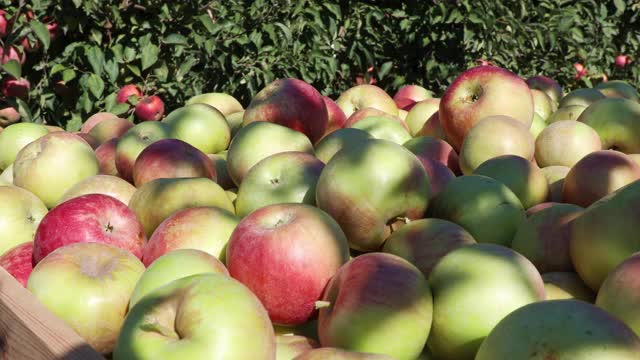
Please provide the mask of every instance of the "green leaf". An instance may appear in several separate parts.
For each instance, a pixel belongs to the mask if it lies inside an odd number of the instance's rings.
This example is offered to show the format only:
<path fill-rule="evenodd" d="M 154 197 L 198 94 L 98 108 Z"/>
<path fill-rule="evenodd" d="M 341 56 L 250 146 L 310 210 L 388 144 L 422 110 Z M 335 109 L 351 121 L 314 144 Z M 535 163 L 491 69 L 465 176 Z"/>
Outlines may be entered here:
<path fill-rule="evenodd" d="M 124 60 L 127 62 L 133 61 L 136 58 L 137 54 L 135 49 L 130 47 L 126 47 L 124 51 Z"/>
<path fill-rule="evenodd" d="M 62 80 L 66 83 L 72 80 L 76 77 L 76 72 L 72 69 L 64 69 L 62 75 Z"/>
<path fill-rule="evenodd" d="M 280 28 L 281 28 L 285 35 L 287 42 L 291 42 L 292 40 L 292 34 L 289 28 L 283 24 L 279 22 L 274 23 L 274 25 L 279 27 Z"/>
<path fill-rule="evenodd" d="M 215 25 L 213 21 L 209 16 L 208 14 L 204 14 L 199 17 L 199 18 L 201 22 L 209 32 L 213 34 L 215 31 L 216 26 Z"/>
<path fill-rule="evenodd" d="M 114 106 L 109 110 L 108 111 L 116 115 L 121 115 L 125 113 L 130 109 L 130 105 L 125 103 L 123 104 L 117 104 Z"/>
<path fill-rule="evenodd" d="M 95 74 L 90 74 L 89 78 L 88 79 L 88 85 L 89 89 L 96 99 L 100 99 L 104 90 L 105 87 L 104 82 L 100 77 Z"/>
<path fill-rule="evenodd" d="M 382 64 L 379 71 L 378 70 L 378 75 L 379 79 L 383 79 L 389 72 L 390 71 L 393 64 L 393 62 L 391 61 L 389 61 Z"/>
<path fill-rule="evenodd" d="M 141 77 L 141 72 L 139 68 L 137 66 L 133 65 L 127 64 L 127 68 L 134 74 L 139 77 Z"/>
<path fill-rule="evenodd" d="M 104 99 L 105 106 L 105 110 L 108 112 L 110 112 L 113 107 L 117 104 L 116 99 L 117 101 L 117 95 L 116 93 L 112 93 Z"/>
<path fill-rule="evenodd" d="M 105 60 L 104 54 L 100 48 L 96 46 L 93 46 L 85 52 L 89 62 L 93 69 L 93 71 L 96 75 L 101 76 L 103 71 Z"/>
<path fill-rule="evenodd" d="M 22 122 L 33 122 L 33 119 L 31 111 L 27 103 L 21 99 L 17 98 L 16 100 L 18 107 L 18 112 L 19 112 L 21 116 Z"/>
<path fill-rule="evenodd" d="M 113 59 L 108 61 L 105 64 L 105 70 L 111 82 L 114 83 L 116 82 L 119 74 L 119 67 L 118 63 L 114 60 Z"/>
<path fill-rule="evenodd" d="M 56 64 L 51 68 L 50 73 L 50 75 L 53 75 L 66 69 L 64 65 L 60 64 Z"/>
<path fill-rule="evenodd" d="M 152 66 L 157 62 L 160 49 L 156 45 L 152 44 L 148 44 L 143 48 L 141 49 L 142 53 L 141 58 L 142 70 L 145 70 Z"/>
<path fill-rule="evenodd" d="M 29 25 L 35 34 L 44 46 L 45 51 L 49 49 L 50 43 L 50 34 L 46 26 L 37 20 L 34 19 L 29 21 Z"/>
<path fill-rule="evenodd" d="M 194 58 L 189 58 L 180 66 L 176 73 L 175 77 L 177 81 L 181 81 L 184 77 L 198 61 Z"/>
<path fill-rule="evenodd" d="M 82 117 L 77 113 L 73 113 L 71 114 L 71 118 L 66 124 L 66 131 L 73 132 L 80 130 L 82 126 Z"/>
<path fill-rule="evenodd" d="M 613 1 L 616 8 L 616 11 L 615 16 L 619 16 L 623 14 L 626 9 L 626 4 L 624 0 L 615 0 Z"/>
<path fill-rule="evenodd" d="M 21 78 L 21 65 L 17 60 L 13 59 L 11 60 L 10 60 L 6 63 L 2 65 L 3 69 L 12 76 L 17 79 Z"/>
<path fill-rule="evenodd" d="M 187 38 L 181 35 L 176 33 L 173 33 L 164 38 L 163 42 L 166 44 L 171 44 L 184 45 L 188 43 L 188 42 Z"/>

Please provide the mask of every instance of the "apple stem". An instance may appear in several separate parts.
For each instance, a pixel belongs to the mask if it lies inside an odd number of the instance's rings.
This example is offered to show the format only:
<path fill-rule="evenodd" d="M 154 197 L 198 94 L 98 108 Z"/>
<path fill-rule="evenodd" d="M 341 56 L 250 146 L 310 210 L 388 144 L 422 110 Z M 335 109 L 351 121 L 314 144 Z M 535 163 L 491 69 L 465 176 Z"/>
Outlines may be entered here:
<path fill-rule="evenodd" d="M 315 304 L 315 308 L 317 309 L 326 308 L 330 306 L 331 306 L 331 302 L 327 301 L 316 301 Z"/>

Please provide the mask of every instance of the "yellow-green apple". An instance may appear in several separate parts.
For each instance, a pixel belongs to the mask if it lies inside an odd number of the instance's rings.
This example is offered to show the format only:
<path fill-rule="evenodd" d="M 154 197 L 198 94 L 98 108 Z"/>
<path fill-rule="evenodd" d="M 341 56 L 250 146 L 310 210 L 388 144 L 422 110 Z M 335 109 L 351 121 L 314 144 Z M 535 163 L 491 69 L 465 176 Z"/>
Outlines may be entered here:
<path fill-rule="evenodd" d="M 89 177 L 76 184 L 66 191 L 57 204 L 60 204 L 68 200 L 84 195 L 97 193 L 111 196 L 119 200 L 125 204 L 128 204 L 136 189 L 133 185 L 118 177 L 109 175 L 99 175 L 101 174 Z"/>
<path fill-rule="evenodd" d="M 24 100 L 28 99 L 30 87 L 30 83 L 27 79 L 23 78 L 16 79 L 12 76 L 5 77 L 0 85 L 1 91 L 4 96 L 8 98 L 13 97 L 20 98 Z"/>
<path fill-rule="evenodd" d="M 597 291 L 608 274 L 625 259 L 634 253 L 640 250 L 640 240 L 637 235 L 636 215 L 640 210 L 640 181 L 635 181 L 589 206 L 571 224 L 571 230 L 570 251 L 572 262 L 578 274 L 591 289 Z"/>
<path fill-rule="evenodd" d="M 507 186 L 496 180 L 485 176 L 475 175 L 457 177 L 450 181 L 439 195 L 434 198 L 430 205 L 429 214 L 433 217 L 451 221 L 463 227 L 473 236 L 476 241 L 483 243 L 494 243 L 509 246 L 517 229 L 525 219 L 525 210 L 518 198 Z"/>
<path fill-rule="evenodd" d="M 409 99 L 416 103 L 420 102 L 433 97 L 433 92 L 421 86 L 417 85 L 404 85 L 398 89 L 393 98 L 397 104 L 399 99 Z M 399 108 L 403 108 L 402 107 L 398 105 Z"/>
<path fill-rule="evenodd" d="M 179 279 L 152 291 L 128 311 L 113 354 L 113 359 L 136 359 L 140 360 L 165 359 L 235 359 L 274 360 L 276 351 L 274 331 L 264 307 L 252 292 L 239 282 L 223 274 L 208 273 L 194 275 Z"/>
<path fill-rule="evenodd" d="M 94 137 L 98 143 L 98 145 L 102 144 L 114 138 L 119 138 L 122 136 L 130 129 L 134 126 L 133 122 L 127 119 L 115 117 L 113 118 L 105 119 L 94 126 L 91 129 L 88 133 L 84 133 L 90 135 Z"/>
<path fill-rule="evenodd" d="M 454 223 L 444 220 L 433 218 L 428 219 L 421 219 L 413 221 L 392 233 L 385 242 L 382 251 L 399 256 L 409 261 L 414 265 L 428 278 L 433 268 L 442 257 L 459 247 L 476 243 L 475 239 L 462 227 Z"/>
<path fill-rule="evenodd" d="M 577 273 L 573 272 L 551 272 L 542 274 L 542 278 L 544 282 L 545 286 L 546 300 L 574 299 L 583 301 L 593 303 L 595 299 L 595 294 L 591 289 L 587 287 Z"/>
<path fill-rule="evenodd" d="M 235 208 L 221 187 L 209 178 L 198 177 L 196 178 L 160 178 L 144 184 L 136 191 L 129 202 L 129 206 L 136 214 L 144 228 L 146 234 L 149 238 L 154 231 L 163 221 L 176 212 L 183 209 L 204 206 L 216 206 L 233 213 Z"/>
<path fill-rule="evenodd" d="M 313 146 L 310 140 L 304 134 L 275 123 L 263 121 L 257 121 L 244 126 L 239 130 L 230 145 L 227 155 L 227 165 L 229 173 L 235 184 L 239 186 L 244 177 L 253 166 L 261 160 L 271 155 L 282 152 L 289 151 L 299 151 L 313 154 Z"/>
<path fill-rule="evenodd" d="M 42 219 L 47 214 L 47 208 L 40 199 L 30 192 L 21 188 L 13 186 L 0 186 L 0 255 L 17 245 L 28 242 L 32 242 L 36 231 Z"/>
<path fill-rule="evenodd" d="M 176 249 L 161 256 L 148 266 L 137 282 L 129 302 L 129 308 L 131 308 L 145 296 L 154 290 L 175 280 L 197 274 L 206 273 L 216 273 L 229 275 L 227 270 L 223 263 L 213 256 L 203 251 L 195 249 Z"/>
<path fill-rule="evenodd" d="M 534 158 L 535 144 L 535 140 L 529 129 L 529 126 L 525 126 L 519 121 L 507 116 L 498 115 L 484 118 L 477 122 L 475 126 L 469 130 L 460 149 L 459 155 L 460 167 L 463 174 L 468 175 L 472 173 L 482 163 L 492 158 L 503 155 L 518 155 L 530 161 Z M 449 143 L 455 148 L 454 144 Z"/>
<path fill-rule="evenodd" d="M 533 98 L 534 108 L 534 112 L 538 114 L 544 121 L 554 112 L 554 108 L 553 101 L 545 92 L 536 89 L 532 89 L 531 92 Z"/>
<path fill-rule="evenodd" d="M 205 93 L 194 96 L 187 100 L 186 105 L 200 103 L 209 105 L 215 108 L 225 116 L 227 116 L 233 113 L 245 111 L 242 105 L 237 99 L 230 95 L 225 93 Z"/>
<path fill-rule="evenodd" d="M 142 92 L 138 86 L 134 84 L 129 84 L 122 87 L 118 92 L 116 96 L 117 103 L 129 103 L 130 98 L 137 100 L 142 96 Z"/>
<path fill-rule="evenodd" d="M 36 264 L 27 282 L 27 289 L 46 307 L 61 319 L 97 351 L 103 354 L 111 353 L 118 337 L 127 311 L 129 300 L 137 281 L 145 269 L 143 264 L 130 252 L 109 244 L 99 243 L 75 243 L 60 248 Z"/>
<path fill-rule="evenodd" d="M 49 133 L 56 132 L 63 132 L 66 131 L 62 128 L 58 126 L 50 125 L 44 125 L 47 129 Z"/>
<path fill-rule="evenodd" d="M 396 358 L 388 355 L 350 351 L 333 347 L 322 347 L 310 350 L 303 353 L 293 359 L 294 360 L 396 360 Z"/>
<path fill-rule="evenodd" d="M 20 121 L 21 117 L 20 113 L 16 109 L 17 105 L 8 101 L 7 99 L 0 100 L 0 127 L 6 127 L 12 124 L 16 123 Z"/>
<path fill-rule="evenodd" d="M 99 173 L 104 175 L 119 176 L 118 171 L 116 167 L 116 150 L 119 138 L 114 138 L 104 143 L 97 147 L 94 151 L 99 164 Z"/>
<path fill-rule="evenodd" d="M 125 133 L 119 140 L 116 146 L 116 152 L 115 163 L 119 176 L 133 184 L 133 168 L 136 160 L 140 153 L 148 146 L 156 141 L 170 137 L 169 128 L 165 123 L 159 122 L 144 122 L 136 125 Z"/>
<path fill-rule="evenodd" d="M 534 264 L 540 273 L 573 271 L 573 266 L 570 257 L 569 247 L 570 235 L 570 222 L 578 216 L 585 209 L 571 204 L 557 204 L 539 211 L 527 218 L 519 227 L 512 241 L 511 248 L 524 256 Z"/>
<path fill-rule="evenodd" d="M 32 255 L 33 249 L 33 242 L 29 241 L 15 246 L 12 248 L 4 252 L 4 254 L 0 255 L 0 267 L 4 268 L 7 272 L 11 275 L 24 287 L 26 287 L 27 281 L 33 269 Z"/>
<path fill-rule="evenodd" d="M 0 173 L 0 186 L 9 185 L 13 185 L 13 164 L 12 164 Z"/>
<path fill-rule="evenodd" d="M 539 135 L 535 142 L 535 157 L 536 161 L 540 167 L 561 166 L 572 167 L 585 156 L 591 153 L 602 149 L 600 137 L 596 131 L 588 125 L 584 123 L 575 121 L 563 120 L 548 125 Z"/>
<path fill-rule="evenodd" d="M 438 138 L 427 136 L 419 136 L 410 140 L 402 145 L 416 155 L 420 160 L 427 159 L 431 159 L 439 162 L 451 169 L 454 173 L 458 174 L 460 173 L 459 164 L 459 159 L 458 155 L 452 147 L 445 141 Z"/>
<path fill-rule="evenodd" d="M 443 257 L 434 267 L 428 279 L 433 291 L 433 326 L 427 343 L 434 357 L 441 359 L 472 359 L 484 339 L 500 321 L 513 311 L 528 304 L 544 300 L 545 296 L 544 285 L 541 276 L 532 263 L 523 256 L 506 247 L 494 244 L 472 244 L 455 249 Z"/>
<path fill-rule="evenodd" d="M 530 161 L 522 157 L 515 155 L 504 155 L 492 158 L 482 163 L 473 173 L 475 175 L 483 175 L 497 180 L 507 186 L 518 198 L 525 209 L 546 201 L 549 191 L 548 183 L 544 174 L 540 169 Z"/>
<path fill-rule="evenodd" d="M 288 78 L 286 79 L 279 79 L 269 84 L 254 96 L 244 113 L 243 126 L 259 121 L 272 122 L 302 133 L 314 143 L 318 141 L 326 132 L 328 121 L 328 111 L 322 96 L 313 86 L 299 79 Z"/>
<path fill-rule="evenodd" d="M 56 205 L 65 192 L 74 185 L 87 178 L 99 173 L 99 165 L 94 151 L 86 142 L 76 135 L 66 132 L 54 132 L 41 137 L 25 146 L 17 155 L 14 164 L 14 184 L 30 191 L 40 198 L 46 206 L 50 208 Z"/>
<path fill-rule="evenodd" d="M 548 200 L 554 202 L 562 202 L 563 198 L 562 191 L 564 183 L 564 179 L 570 170 L 570 168 L 565 166 L 550 166 L 541 168 L 547 180 L 549 187 L 549 196 Z"/>
<path fill-rule="evenodd" d="M 529 304 L 517 309 L 505 317 L 491 332 L 483 342 L 475 356 L 475 360 L 518 359 L 603 359 L 629 360 L 636 359 L 640 353 L 640 339 L 619 319 L 594 305 L 578 300 L 551 300 Z"/>
<path fill-rule="evenodd" d="M 640 102 L 640 97 L 637 90 L 627 82 L 623 80 L 610 80 L 612 81 L 602 82 L 594 88 L 599 91 L 604 95 L 609 98 L 624 98 L 636 102 Z"/>
<path fill-rule="evenodd" d="M 231 131 L 228 123 L 223 114 L 215 108 L 209 105 L 197 103 L 173 110 L 162 122 L 168 125 L 170 132 L 170 137 L 182 140 L 190 144 L 206 154 L 213 154 L 227 149 L 231 139 Z"/>
<path fill-rule="evenodd" d="M 347 238 L 336 222 L 329 215 L 317 208 L 309 205 L 292 203 L 269 205 L 256 210 L 240 221 L 230 237 L 226 251 L 226 264 L 231 276 L 244 284 L 261 300 L 274 324 L 290 326 L 306 323 L 316 313 L 315 302 L 320 300 L 323 291 L 329 281 L 349 258 L 349 250 Z"/>
<path fill-rule="evenodd" d="M 613 150 L 603 150 L 590 153 L 584 157 L 574 165 L 564 179 L 563 188 L 563 198 L 564 202 L 586 207 L 603 197 L 611 193 L 628 184 L 640 179 L 640 166 L 634 161 L 623 153 Z"/>
<path fill-rule="evenodd" d="M 588 107 L 577 120 L 590 126 L 599 134 L 602 144 L 603 149 L 612 149 L 621 151 L 625 153 L 635 153 L 640 152 L 640 104 L 639 102 L 621 98 L 609 98 L 599 101 Z"/>
<path fill-rule="evenodd" d="M 398 109 L 392 97 L 387 94 L 382 88 L 369 84 L 362 84 L 350 88 L 343 92 L 336 101 L 337 104 L 343 111 L 348 118 L 354 113 L 359 110 L 368 107 L 372 107 L 390 114 L 398 116 Z"/>
<path fill-rule="evenodd" d="M 440 100 L 439 98 L 431 98 L 419 102 L 414 105 L 408 113 L 405 122 L 409 128 L 412 136 L 417 136 L 418 133 L 433 114 L 437 112 L 439 108 Z"/>
<path fill-rule="evenodd" d="M 447 141 L 447 138 L 442 127 L 440 122 L 439 113 L 436 111 L 425 123 L 418 133 L 414 136 L 429 136 L 438 138 Z"/>
<path fill-rule="evenodd" d="M 326 96 L 322 97 L 328 112 L 328 121 L 327 126 L 325 132 L 323 136 L 324 137 L 333 132 L 344 127 L 347 120 L 345 113 L 342 110 L 336 103 L 334 100 Z"/>
<path fill-rule="evenodd" d="M 136 104 L 135 109 L 135 115 L 138 120 L 143 121 L 159 121 L 164 116 L 165 110 L 164 102 L 156 95 L 151 96 L 146 96 L 140 99 L 140 101 Z"/>
<path fill-rule="evenodd" d="M 373 251 L 378 250 L 388 235 L 387 223 L 393 223 L 400 217 L 412 220 L 423 218 L 427 208 L 430 190 L 429 179 L 425 169 L 415 155 L 402 146 L 389 141 L 376 139 L 363 142 L 356 146 L 346 147 L 334 155 L 324 168 L 316 186 L 316 204 L 337 220 L 349 240 L 351 248 L 362 251 Z"/>
<path fill-rule="evenodd" d="M 387 140 L 394 142 L 401 145 L 411 139 L 412 137 L 408 130 L 397 121 L 381 116 L 368 116 L 348 127 L 362 130 L 370 134 L 373 138 Z"/>
<path fill-rule="evenodd" d="M 530 89 L 535 89 L 543 91 L 553 102 L 558 103 L 563 96 L 563 90 L 561 85 L 555 80 L 551 78 L 541 75 L 526 78 L 526 82 Z"/>
<path fill-rule="evenodd" d="M 282 335 L 276 335 L 276 360 L 292 360 L 298 356 L 311 350 L 319 347 L 319 343 L 315 340 L 303 336 L 288 334 L 284 334 Z"/>
<path fill-rule="evenodd" d="M 97 242 L 113 245 L 128 251 L 138 258 L 142 258 L 142 250 L 146 241 L 142 226 L 131 209 L 125 204 L 113 197 L 102 194 L 88 194 L 65 201 L 49 211 L 40 222 L 34 237 L 33 258 L 35 265 L 58 248 L 74 243 L 91 242 Z"/>
<path fill-rule="evenodd" d="M 90 116 L 82 125 L 80 131 L 84 133 L 88 133 L 97 125 L 103 121 L 110 119 L 115 119 L 119 117 L 113 113 L 105 112 L 99 112 Z"/>
<path fill-rule="evenodd" d="M 326 164 L 328 163 L 335 154 L 344 148 L 361 146 L 359 144 L 365 141 L 373 139 L 371 135 L 365 131 L 354 128 L 343 128 L 337 130 L 321 139 L 315 146 L 315 154 L 317 158 Z"/>
<path fill-rule="evenodd" d="M 238 189 L 235 204 L 236 214 L 240 217 L 244 217 L 254 210 L 268 205 L 286 203 L 300 203 L 315 205 L 315 196 L 316 184 L 325 164 L 309 153 L 291 151 L 276 154 L 266 157 L 251 168 L 244 178 Z"/>
<path fill-rule="evenodd" d="M 398 112 L 398 116 L 401 120 L 406 122 L 407 114 L 408 116 L 408 111 L 407 111 L 403 109 L 399 109 Z"/>
<path fill-rule="evenodd" d="M 216 177 L 216 181 L 223 189 L 227 190 L 235 187 L 236 186 L 230 176 L 228 171 L 227 162 L 227 150 L 216 154 L 207 154 L 207 155 L 213 164 L 215 168 Z"/>
<path fill-rule="evenodd" d="M 178 139 L 171 138 L 159 140 L 149 145 L 138 155 L 133 168 L 133 178 L 135 186 L 139 187 L 146 183 L 159 178 L 178 178 L 201 177 L 208 178 L 216 181 L 216 170 L 214 165 L 207 155 L 188 143 Z"/>
<path fill-rule="evenodd" d="M 623 321 L 640 337 L 640 253 L 636 253 L 625 260 L 612 271 L 603 282 L 597 294 L 595 304 Z"/>
<path fill-rule="evenodd" d="M 230 128 L 230 132 L 231 138 L 235 137 L 235 135 L 237 132 L 242 126 L 244 114 L 244 109 L 243 111 L 235 112 L 226 116 L 226 119 L 228 124 Z"/>
<path fill-rule="evenodd" d="M 580 88 L 570 92 L 561 99 L 559 105 L 559 109 L 564 108 L 571 106 L 578 106 L 587 107 L 594 103 L 598 101 L 606 98 L 606 96 L 596 89 L 592 88 Z"/>
<path fill-rule="evenodd" d="M 537 139 L 538 135 L 543 131 L 546 126 L 546 124 L 544 120 L 536 113 L 534 115 L 532 124 L 530 128 L 530 131 L 534 138 L 535 139 Z"/>
<path fill-rule="evenodd" d="M 373 107 L 367 107 L 358 110 L 348 117 L 344 125 L 345 129 L 346 128 L 354 127 L 355 124 L 364 119 L 373 116 L 378 117 L 382 117 L 393 120 L 402 126 L 405 130 L 409 131 L 409 128 L 405 122 L 396 115 L 391 114 Z"/>
<path fill-rule="evenodd" d="M 230 212 L 215 206 L 192 207 L 177 211 L 162 222 L 153 233 L 144 247 L 142 260 L 145 266 L 149 266 L 158 258 L 167 253 L 180 249 L 196 249 L 201 250 L 217 258 L 225 263 L 226 245 L 232 233 L 240 219 Z"/>
<path fill-rule="evenodd" d="M 523 79 L 508 70 L 495 66 L 478 66 L 465 71 L 457 77 L 447 89 L 441 99 L 439 109 L 440 122 L 450 144 L 457 150 L 461 148 L 464 139 L 472 127 L 481 120 L 488 117 L 499 115 L 508 117 L 519 123 L 524 129 L 528 130 L 532 123 L 534 111 L 533 102 L 533 97 L 529 88 Z M 506 105 L 503 100 L 506 96 L 511 100 Z M 509 138 L 508 134 L 504 134 L 500 137 Z"/>
<path fill-rule="evenodd" d="M 13 163 L 19 151 L 27 145 L 37 139 L 49 133 L 47 129 L 43 125 L 34 123 L 17 123 L 7 126 L 0 134 L 0 162 L 0 170 L 3 170 Z"/>
<path fill-rule="evenodd" d="M 321 346 L 335 347 L 351 351 L 364 352 L 388 355 L 396 359 L 414 359 L 421 353 L 430 333 L 433 309 L 431 289 L 425 277 L 416 266 L 396 255 L 385 253 L 370 253 L 355 257 L 340 268 L 336 275 L 331 279 L 322 297 L 325 307 L 320 308 L 318 318 L 318 332 Z"/>
<path fill-rule="evenodd" d="M 568 105 L 558 109 L 552 113 L 546 121 L 546 123 L 550 124 L 556 122 L 565 120 L 576 121 L 582 113 L 587 107 L 580 105 Z"/>

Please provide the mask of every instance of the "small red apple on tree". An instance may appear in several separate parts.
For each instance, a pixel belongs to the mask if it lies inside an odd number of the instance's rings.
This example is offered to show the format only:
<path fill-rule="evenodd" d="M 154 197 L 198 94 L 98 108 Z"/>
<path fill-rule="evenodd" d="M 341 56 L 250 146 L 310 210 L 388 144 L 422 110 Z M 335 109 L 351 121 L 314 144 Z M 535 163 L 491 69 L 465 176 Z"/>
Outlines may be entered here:
<path fill-rule="evenodd" d="M 619 68 L 623 69 L 624 68 L 631 63 L 631 59 L 628 55 L 620 54 L 622 55 L 618 55 L 615 59 L 615 65 Z"/>
<path fill-rule="evenodd" d="M 6 64 L 7 62 L 11 60 L 15 60 L 21 63 L 22 64 L 24 64 L 25 60 L 25 54 L 23 53 L 18 52 L 18 50 L 13 46 L 8 47 L 8 51 L 5 46 L 0 46 L 0 61 L 2 64 Z"/>
<path fill-rule="evenodd" d="M 134 96 L 136 100 L 142 96 L 142 92 L 138 86 L 134 84 L 129 84 L 124 86 L 118 91 L 116 99 L 118 103 L 128 103 L 131 96 Z"/>
<path fill-rule="evenodd" d="M 165 109 L 163 102 L 158 96 L 154 95 L 152 96 L 147 96 L 141 99 L 138 103 L 135 108 L 135 114 L 137 118 L 141 121 L 159 121 L 163 117 Z"/>
<path fill-rule="evenodd" d="M 28 80 L 24 78 L 16 79 L 12 77 L 6 77 L 3 81 L 1 87 L 3 95 L 7 97 L 17 97 L 22 99 L 27 98 L 30 88 L 30 84 Z"/>
<path fill-rule="evenodd" d="M 587 75 L 587 70 L 582 63 L 574 63 L 573 65 L 576 71 L 576 74 L 574 78 L 577 80 Z"/>
<path fill-rule="evenodd" d="M 8 25 L 9 22 L 7 18 L 6 12 L 2 10 L 0 10 L 0 38 L 5 38 L 7 34 L 7 30 L 9 23 Z"/>

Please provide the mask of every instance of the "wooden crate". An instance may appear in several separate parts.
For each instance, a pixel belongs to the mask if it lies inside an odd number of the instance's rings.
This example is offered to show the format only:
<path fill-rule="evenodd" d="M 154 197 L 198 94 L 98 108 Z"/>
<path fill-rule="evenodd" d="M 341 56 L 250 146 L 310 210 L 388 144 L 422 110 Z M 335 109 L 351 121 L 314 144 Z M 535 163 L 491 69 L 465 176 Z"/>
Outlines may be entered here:
<path fill-rule="evenodd" d="M 60 319 L 47 309 L 7 272 L 0 266 L 0 360 L 49 360 L 53 359 L 76 360 L 104 360 L 104 358 L 92 348 L 78 335 Z"/>

